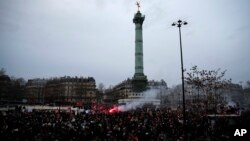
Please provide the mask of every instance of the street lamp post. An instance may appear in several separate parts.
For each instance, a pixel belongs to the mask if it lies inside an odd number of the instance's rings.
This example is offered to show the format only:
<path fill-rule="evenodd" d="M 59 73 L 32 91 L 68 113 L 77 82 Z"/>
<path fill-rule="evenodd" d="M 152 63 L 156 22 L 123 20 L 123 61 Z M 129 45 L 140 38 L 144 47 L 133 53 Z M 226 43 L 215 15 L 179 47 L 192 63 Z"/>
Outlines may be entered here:
<path fill-rule="evenodd" d="M 181 32 L 181 26 L 183 25 L 187 25 L 187 22 L 185 21 L 178 20 L 178 21 L 173 23 L 172 26 L 177 26 L 179 30 L 180 46 L 181 61 L 181 65 L 182 79 L 182 86 L 183 98 L 182 96 L 183 100 L 183 130 L 184 140 L 186 140 L 186 121 L 185 106 L 185 97 L 184 82 L 184 75 L 183 60 L 182 47 Z"/>

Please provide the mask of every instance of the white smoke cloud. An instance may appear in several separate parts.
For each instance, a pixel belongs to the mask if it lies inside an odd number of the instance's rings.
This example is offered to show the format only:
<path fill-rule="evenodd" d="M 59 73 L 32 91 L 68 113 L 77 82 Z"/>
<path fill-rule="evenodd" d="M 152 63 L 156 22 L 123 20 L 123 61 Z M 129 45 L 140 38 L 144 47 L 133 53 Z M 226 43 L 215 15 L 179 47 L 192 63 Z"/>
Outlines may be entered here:
<path fill-rule="evenodd" d="M 156 98 L 160 91 L 159 89 L 150 89 L 144 92 L 142 92 L 143 96 L 141 98 L 137 99 L 132 99 L 131 102 L 127 103 L 124 105 L 120 105 L 118 108 L 119 111 L 127 111 L 132 110 L 138 108 L 140 108 L 146 104 L 154 104 L 159 103 L 160 105 L 160 100 Z"/>

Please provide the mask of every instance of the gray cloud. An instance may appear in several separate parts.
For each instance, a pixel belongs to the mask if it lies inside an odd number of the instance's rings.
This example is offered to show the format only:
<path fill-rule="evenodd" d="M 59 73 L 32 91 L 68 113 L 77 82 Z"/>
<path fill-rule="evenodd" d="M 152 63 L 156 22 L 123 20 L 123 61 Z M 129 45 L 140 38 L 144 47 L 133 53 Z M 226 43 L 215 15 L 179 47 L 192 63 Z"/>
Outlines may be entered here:
<path fill-rule="evenodd" d="M 23 1 L 9 0 L 2 0 L 0 3 L 0 67 L 4 67 L 10 75 L 27 78 L 61 76 L 67 75 L 74 76 L 91 76 L 95 77 L 98 83 L 103 82 L 107 85 L 111 84 L 113 85 L 133 75 L 134 71 L 134 26 L 132 22 L 133 16 L 136 11 L 135 0 L 77 0 L 73 1 L 67 0 L 27 0 Z M 227 69 L 227 77 L 231 77 L 236 82 L 250 80 L 249 74 L 250 70 L 249 61 L 249 32 L 250 19 L 248 14 L 250 1 L 244 0 L 239 1 L 231 0 L 207 0 L 203 1 L 195 0 L 186 1 L 176 0 L 143 0 L 141 9 L 142 13 L 146 15 L 143 34 L 144 38 L 144 57 L 145 73 L 149 79 L 164 79 L 171 85 L 180 83 L 180 60 L 178 30 L 170 25 L 171 23 L 179 19 L 187 20 L 189 24 L 182 28 L 184 59 L 185 68 L 189 68 L 193 65 L 197 65 L 201 68 L 210 69 L 216 69 L 218 68 Z"/>

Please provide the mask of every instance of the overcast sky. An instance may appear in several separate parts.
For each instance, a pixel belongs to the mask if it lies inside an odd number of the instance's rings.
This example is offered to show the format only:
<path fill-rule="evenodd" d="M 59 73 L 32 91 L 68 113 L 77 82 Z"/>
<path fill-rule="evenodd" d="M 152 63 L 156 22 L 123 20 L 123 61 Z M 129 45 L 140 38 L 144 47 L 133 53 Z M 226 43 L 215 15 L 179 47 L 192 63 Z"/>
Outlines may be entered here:
<path fill-rule="evenodd" d="M 6 69 L 8 75 L 27 79 L 38 78 L 46 78 L 58 76 L 93 76 L 96 80 L 97 84 L 101 82 L 105 84 L 105 86 L 114 85 L 134 75 L 134 54 L 135 28 L 132 21 L 134 14 L 137 10 L 134 0 L 0 0 L 0 67 Z M 179 19 L 186 20 L 189 24 L 182 27 L 182 31 L 184 62 L 184 66 L 187 70 L 196 65 L 201 69 L 218 69 L 227 70 L 226 74 L 226 78 L 232 78 L 235 83 L 250 80 L 250 0 L 141 0 L 141 12 L 146 15 L 143 27 L 144 71 L 149 79 L 159 80 L 163 79 L 171 86 L 181 83 L 180 53 L 178 29 L 170 25 Z"/>

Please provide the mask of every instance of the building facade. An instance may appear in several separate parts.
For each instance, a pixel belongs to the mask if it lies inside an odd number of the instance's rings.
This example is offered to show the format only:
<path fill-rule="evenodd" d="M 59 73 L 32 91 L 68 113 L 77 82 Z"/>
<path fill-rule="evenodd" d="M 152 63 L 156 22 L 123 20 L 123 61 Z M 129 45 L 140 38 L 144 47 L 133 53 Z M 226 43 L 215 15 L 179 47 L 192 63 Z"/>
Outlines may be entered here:
<path fill-rule="evenodd" d="M 54 101 L 54 102 L 63 103 L 75 103 L 88 104 L 95 103 L 97 100 L 97 92 L 95 80 L 93 77 L 84 78 L 82 77 L 62 77 L 60 78 L 55 78 L 48 80 L 44 90 L 44 95 L 46 102 L 50 103 Z"/>
<path fill-rule="evenodd" d="M 0 100 L 3 101 L 9 99 L 9 95 L 11 91 L 11 80 L 9 76 L 7 75 L 0 75 Z"/>
<path fill-rule="evenodd" d="M 67 76 L 63 77 L 46 79 L 29 79 L 25 87 L 25 94 L 24 96 L 28 103 L 44 104 L 48 103 L 63 104 L 74 104 L 79 103 L 77 104 L 84 105 L 89 104 L 97 102 L 97 92 L 95 80 L 93 77 L 84 78 L 82 77 L 71 77 Z"/>
<path fill-rule="evenodd" d="M 29 103 L 42 103 L 40 104 L 44 103 L 44 89 L 47 82 L 47 80 L 45 79 L 35 78 L 37 79 L 29 79 L 25 86 L 25 92 L 24 96 L 25 100 L 23 101 L 27 101 Z"/>

